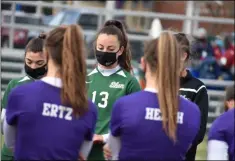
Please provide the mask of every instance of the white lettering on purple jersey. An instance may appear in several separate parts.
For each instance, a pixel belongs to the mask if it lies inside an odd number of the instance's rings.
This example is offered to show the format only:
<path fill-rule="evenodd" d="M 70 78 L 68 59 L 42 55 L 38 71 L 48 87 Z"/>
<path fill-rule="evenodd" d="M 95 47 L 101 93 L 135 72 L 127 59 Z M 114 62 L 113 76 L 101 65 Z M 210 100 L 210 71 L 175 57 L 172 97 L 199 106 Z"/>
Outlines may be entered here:
<path fill-rule="evenodd" d="M 73 109 L 68 107 L 66 107 L 59 105 L 47 103 L 43 103 L 43 109 L 42 114 L 43 116 L 52 117 L 68 120 L 72 120 L 72 115 Z"/>
<path fill-rule="evenodd" d="M 147 120 L 162 121 L 162 118 L 160 109 L 147 107 L 145 111 L 146 111 L 145 118 Z M 184 114 L 183 112 L 178 112 L 177 115 L 177 123 L 179 124 L 183 124 L 183 120 Z"/>

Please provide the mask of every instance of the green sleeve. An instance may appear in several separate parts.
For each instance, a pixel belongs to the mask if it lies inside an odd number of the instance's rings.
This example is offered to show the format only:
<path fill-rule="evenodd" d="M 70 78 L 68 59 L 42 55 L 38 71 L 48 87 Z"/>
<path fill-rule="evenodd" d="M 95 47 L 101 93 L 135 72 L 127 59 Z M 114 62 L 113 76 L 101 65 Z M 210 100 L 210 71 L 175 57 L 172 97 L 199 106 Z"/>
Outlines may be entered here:
<path fill-rule="evenodd" d="M 141 88 L 136 78 L 134 77 L 132 77 L 127 86 L 127 91 L 126 89 L 127 93 L 125 94 L 129 94 L 140 91 L 141 89 Z"/>
<path fill-rule="evenodd" d="M 4 107 L 5 110 L 7 102 L 9 93 L 10 93 L 11 89 L 15 87 L 15 82 L 16 81 L 12 80 L 8 83 L 8 85 L 4 93 L 1 103 L 1 111 Z"/>

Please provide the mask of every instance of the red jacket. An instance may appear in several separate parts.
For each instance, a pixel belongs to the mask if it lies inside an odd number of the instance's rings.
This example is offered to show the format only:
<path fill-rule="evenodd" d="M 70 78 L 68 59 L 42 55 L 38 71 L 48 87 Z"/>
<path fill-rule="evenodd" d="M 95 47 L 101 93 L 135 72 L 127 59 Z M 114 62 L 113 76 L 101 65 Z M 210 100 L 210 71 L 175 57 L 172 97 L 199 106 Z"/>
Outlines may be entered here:
<path fill-rule="evenodd" d="M 222 57 L 224 57 L 228 60 L 227 61 L 225 65 L 226 68 L 231 68 L 232 66 L 233 64 L 234 66 L 235 60 L 234 62 L 235 57 L 234 52 L 234 48 L 232 45 L 231 48 L 227 49 L 225 52 L 224 56 Z"/>

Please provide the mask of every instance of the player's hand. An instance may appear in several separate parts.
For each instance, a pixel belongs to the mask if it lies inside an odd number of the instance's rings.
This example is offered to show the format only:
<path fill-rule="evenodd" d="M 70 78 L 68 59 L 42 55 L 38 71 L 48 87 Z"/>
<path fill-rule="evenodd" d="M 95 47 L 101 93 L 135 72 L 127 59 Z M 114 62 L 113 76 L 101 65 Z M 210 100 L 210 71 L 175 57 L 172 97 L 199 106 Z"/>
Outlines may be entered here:
<path fill-rule="evenodd" d="M 103 142 L 103 136 L 101 135 L 94 134 L 93 138 L 93 142 Z"/>
<path fill-rule="evenodd" d="M 78 161 L 85 161 L 85 158 L 80 152 L 79 155 Z"/>
<path fill-rule="evenodd" d="M 109 144 L 105 144 L 103 147 L 103 150 L 104 156 L 106 160 L 110 160 L 112 157 L 111 151 L 108 145 Z"/>

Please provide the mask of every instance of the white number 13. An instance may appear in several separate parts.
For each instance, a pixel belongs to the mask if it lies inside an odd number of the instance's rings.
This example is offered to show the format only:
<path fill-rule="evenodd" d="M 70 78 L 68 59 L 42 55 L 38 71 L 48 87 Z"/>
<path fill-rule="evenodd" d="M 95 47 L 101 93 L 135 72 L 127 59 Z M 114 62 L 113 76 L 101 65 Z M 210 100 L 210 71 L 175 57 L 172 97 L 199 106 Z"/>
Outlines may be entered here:
<path fill-rule="evenodd" d="M 98 102 L 98 106 L 101 108 L 106 108 L 107 104 L 108 104 L 108 100 L 109 94 L 108 92 L 103 92 L 105 91 L 101 92 L 99 95 L 102 97 L 101 100 L 103 102 L 99 103 Z M 92 94 L 92 101 L 94 104 L 95 101 L 97 92 L 95 90 Z"/>

